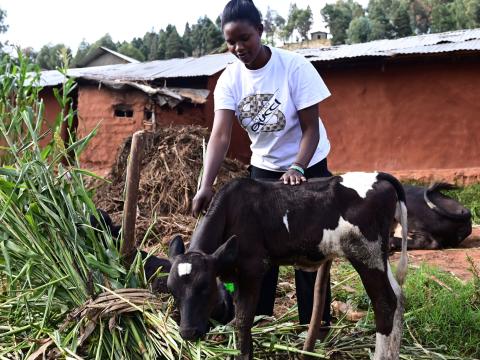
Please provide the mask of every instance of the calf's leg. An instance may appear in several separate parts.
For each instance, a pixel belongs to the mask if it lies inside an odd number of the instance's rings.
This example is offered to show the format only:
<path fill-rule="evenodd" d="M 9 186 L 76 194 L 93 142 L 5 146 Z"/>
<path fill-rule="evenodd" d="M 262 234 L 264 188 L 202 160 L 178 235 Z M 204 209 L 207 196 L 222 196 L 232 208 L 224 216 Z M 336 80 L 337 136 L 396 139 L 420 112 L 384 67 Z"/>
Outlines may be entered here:
<path fill-rule="evenodd" d="M 352 264 L 359 274 L 361 278 L 367 293 L 372 302 L 375 316 L 376 328 L 376 342 L 374 360 L 398 360 L 402 335 L 402 323 L 404 307 L 404 302 L 401 288 L 395 279 L 390 268 L 388 261 L 386 263 L 387 268 L 383 271 L 378 269 L 372 269 L 357 261 L 351 260 Z"/>
<path fill-rule="evenodd" d="M 253 359 L 253 347 L 251 333 L 255 314 L 255 310 L 258 302 L 262 276 L 258 278 L 250 278 L 244 279 L 238 283 L 238 288 L 235 294 L 235 326 L 237 331 L 238 341 L 238 348 L 241 353 L 235 358 L 238 360 L 249 360 Z"/>

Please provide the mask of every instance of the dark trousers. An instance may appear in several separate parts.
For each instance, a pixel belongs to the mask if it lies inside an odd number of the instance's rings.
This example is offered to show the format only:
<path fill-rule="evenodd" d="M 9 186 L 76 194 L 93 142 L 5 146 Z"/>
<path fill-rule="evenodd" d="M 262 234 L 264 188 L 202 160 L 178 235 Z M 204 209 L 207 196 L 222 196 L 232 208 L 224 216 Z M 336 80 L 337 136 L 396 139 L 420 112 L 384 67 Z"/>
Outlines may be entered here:
<path fill-rule="evenodd" d="M 296 292 L 299 316 L 299 322 L 302 324 L 309 324 L 313 306 L 314 286 L 317 272 L 308 272 L 300 270 L 295 270 L 295 276 Z M 275 296 L 279 270 L 279 266 L 272 266 L 267 272 L 264 277 L 260 294 L 259 302 L 257 306 L 256 315 L 272 315 L 274 306 Z M 328 169 L 327 162 L 327 158 L 305 170 L 305 175 L 307 179 L 315 177 L 328 177 L 332 175 Z M 278 180 L 283 173 L 261 169 L 254 166 L 250 166 L 250 177 L 254 179 L 265 179 Z M 328 277 L 328 284 L 326 301 L 322 319 L 325 325 L 329 327 L 331 318 L 330 311 L 331 296 L 330 277 Z"/>

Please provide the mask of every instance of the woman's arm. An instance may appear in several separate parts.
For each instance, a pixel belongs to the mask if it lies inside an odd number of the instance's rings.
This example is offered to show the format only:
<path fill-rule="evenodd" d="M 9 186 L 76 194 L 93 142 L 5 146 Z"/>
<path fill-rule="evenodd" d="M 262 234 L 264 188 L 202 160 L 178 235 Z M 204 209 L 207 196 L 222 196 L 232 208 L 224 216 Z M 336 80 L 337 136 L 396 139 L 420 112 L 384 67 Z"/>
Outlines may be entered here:
<path fill-rule="evenodd" d="M 234 119 L 234 111 L 230 110 L 217 110 L 214 116 L 214 120 L 212 130 L 208 144 L 205 161 L 203 165 L 203 173 L 200 188 L 193 200 L 192 207 L 192 212 L 195 217 L 199 215 L 201 211 L 205 210 L 208 206 L 213 194 L 212 186 L 221 165 L 225 157 L 230 144 L 231 132 Z"/>
<path fill-rule="evenodd" d="M 299 120 L 302 132 L 302 137 L 300 143 L 299 151 L 293 165 L 299 165 L 303 170 L 307 168 L 318 146 L 320 134 L 319 136 L 318 103 L 304 109 L 298 111 Z M 305 176 L 298 171 L 290 168 L 286 173 L 284 173 L 280 179 L 286 184 L 295 185 L 307 180 Z"/>

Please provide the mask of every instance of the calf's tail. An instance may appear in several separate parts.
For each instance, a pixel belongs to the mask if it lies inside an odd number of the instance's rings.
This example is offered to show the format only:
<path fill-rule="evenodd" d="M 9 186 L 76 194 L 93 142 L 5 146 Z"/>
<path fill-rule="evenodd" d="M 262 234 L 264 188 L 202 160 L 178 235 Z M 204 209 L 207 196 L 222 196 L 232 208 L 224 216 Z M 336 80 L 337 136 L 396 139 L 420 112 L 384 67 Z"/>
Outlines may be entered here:
<path fill-rule="evenodd" d="M 396 276 L 398 283 L 402 286 L 405 280 L 406 275 L 408 266 L 407 247 L 407 239 L 408 231 L 407 214 L 406 199 L 405 192 L 402 185 L 396 178 L 389 174 L 385 173 L 379 173 L 377 177 L 378 180 L 384 180 L 389 182 L 394 188 L 397 194 L 397 213 L 399 214 L 401 227 L 402 227 L 402 239 L 401 254 L 399 262 L 397 268 Z"/>

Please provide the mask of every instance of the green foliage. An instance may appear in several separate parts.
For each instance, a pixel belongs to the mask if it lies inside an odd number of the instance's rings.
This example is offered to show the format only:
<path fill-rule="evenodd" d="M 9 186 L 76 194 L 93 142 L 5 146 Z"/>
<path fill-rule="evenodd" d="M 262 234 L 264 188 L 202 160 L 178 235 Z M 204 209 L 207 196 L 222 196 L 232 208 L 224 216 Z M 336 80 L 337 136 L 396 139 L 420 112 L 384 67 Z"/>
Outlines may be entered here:
<path fill-rule="evenodd" d="M 152 31 L 148 32 L 144 35 L 141 49 L 143 53 L 144 57 L 147 61 L 150 61 L 164 58 L 165 47 L 164 45 L 161 49 L 160 38 L 163 34 L 163 30 L 158 34 Z"/>
<path fill-rule="evenodd" d="M 192 25 L 190 37 L 192 48 L 192 56 L 202 56 L 210 53 L 221 46 L 224 42 L 222 33 L 220 29 L 206 16 L 205 16 L 198 19 L 197 23 Z"/>
<path fill-rule="evenodd" d="M 370 27 L 369 35 L 365 36 L 367 29 L 367 21 L 354 19 L 363 16 L 363 10 L 360 5 L 352 0 L 338 0 L 333 4 L 326 4 L 321 13 L 329 28 L 332 35 L 332 44 L 353 43 L 357 42 L 361 39 L 368 41 L 379 39 L 389 39 L 434 32 L 441 32 L 464 29 L 480 27 L 480 2 L 476 0 L 370 0 L 366 9 Z M 349 33 L 351 37 L 346 34 L 349 28 Z"/>
<path fill-rule="evenodd" d="M 8 29 L 8 25 L 5 24 L 6 15 L 6 11 L 0 8 L 0 34 L 3 33 L 5 33 Z M 0 51 L 2 47 L 3 45 L 0 41 L 0 49 Z"/>
<path fill-rule="evenodd" d="M 411 346 L 419 349 L 428 359 L 443 359 L 448 358 L 463 359 L 478 358 L 480 354 L 480 345 L 478 341 L 480 337 L 480 280 L 478 270 L 472 268 L 473 280 L 465 284 L 450 274 L 426 265 L 414 268 L 410 266 L 404 288 L 406 300 L 404 320 L 404 333 L 402 347 L 402 353 Z M 364 289 L 359 276 L 347 262 L 341 262 L 332 269 L 333 283 L 332 287 L 333 299 L 351 304 L 355 308 L 366 310 L 368 314 L 367 318 L 358 322 L 357 327 L 365 326 L 371 328 L 374 324 L 374 319 L 370 301 Z M 413 356 L 411 359 L 421 358 Z"/>
<path fill-rule="evenodd" d="M 431 32 L 443 32 L 456 29 L 454 16 L 453 11 L 453 2 L 446 2 L 442 0 L 432 0 L 431 23 Z"/>
<path fill-rule="evenodd" d="M 480 312 L 480 301 L 478 297 L 480 286 L 479 282 L 471 281 L 465 285 L 449 274 L 426 266 L 423 266 L 408 273 L 406 285 L 406 313 L 405 317 L 407 328 L 411 335 L 423 344 L 427 346 L 443 347 L 449 354 L 459 356 L 469 356 L 478 358 L 480 354 Z"/>
<path fill-rule="evenodd" d="M 347 30 L 349 27 L 351 21 L 355 18 L 364 16 L 364 11 L 360 4 L 352 0 L 337 0 L 337 2 L 333 4 L 328 4 L 321 10 L 321 14 L 329 29 L 332 36 L 332 44 L 334 45 L 346 43 L 347 38 Z"/>
<path fill-rule="evenodd" d="M 113 40 L 110 34 L 107 33 L 93 44 L 93 48 L 101 47 L 105 47 L 111 50 L 116 51 L 117 51 L 117 45 Z"/>
<path fill-rule="evenodd" d="M 308 35 L 312 25 L 313 21 L 313 14 L 310 7 L 309 5 L 306 9 L 298 9 L 297 12 L 295 24 L 295 28 L 297 29 L 300 34 L 302 38 L 302 40 L 306 40 L 308 39 Z"/>
<path fill-rule="evenodd" d="M 187 22 L 185 26 L 185 27 L 182 39 L 183 51 L 184 52 L 186 56 L 191 56 L 193 47 L 192 42 L 192 31 L 188 22 Z"/>
<path fill-rule="evenodd" d="M 65 50 L 70 58 L 71 56 L 71 50 L 63 44 L 58 44 L 56 45 L 44 45 L 39 52 L 36 58 L 37 64 L 43 69 L 48 70 L 52 70 L 62 66 L 62 60 L 61 53 Z"/>
<path fill-rule="evenodd" d="M 6 11 L 0 8 L 0 33 L 5 33 L 8 29 L 8 25 L 5 24 L 6 14 L 7 16 Z"/>
<path fill-rule="evenodd" d="M 52 141 L 44 148 L 38 144 L 43 135 L 43 104 L 38 96 L 41 89 L 35 86 L 38 75 L 29 74 L 29 65 L 20 58 L 20 64 L 0 63 L 3 76 L 0 85 L 0 131 L 4 153 L 0 174 L 0 359 L 26 359 L 41 356 L 42 351 L 49 358 L 128 359 L 160 359 L 225 358 L 238 352 L 225 346 L 212 346 L 186 343 L 180 337 L 177 325 L 170 316 L 172 302 L 159 300 L 148 290 L 134 288 L 146 287 L 142 260 L 139 253 L 129 271 L 123 266 L 118 249 L 119 245 L 107 230 L 101 231 L 91 228 L 89 215 L 98 216 L 91 195 L 84 185 L 85 177 L 95 175 L 79 168 L 78 156 L 95 133 L 75 142 L 65 141 L 60 136 L 61 123 L 71 123 L 74 115 L 69 97 L 76 84 L 69 78 L 60 90 L 55 93 L 61 109 L 53 129 Z M 68 57 L 63 52 L 64 67 Z"/>
<path fill-rule="evenodd" d="M 372 26 L 372 31 L 369 40 L 386 39 L 390 39 L 394 37 L 394 31 L 393 26 L 390 20 L 389 14 L 392 7 L 392 0 L 370 0 L 367 8 L 368 14 L 368 18 L 370 19 Z"/>
<path fill-rule="evenodd" d="M 269 7 L 268 6 L 267 11 L 263 22 L 264 28 L 264 30 L 266 38 L 266 42 L 269 44 L 274 45 L 274 38 L 275 34 L 277 31 L 277 26 L 275 22 L 275 17 L 279 15 L 273 10 Z"/>
<path fill-rule="evenodd" d="M 177 58 L 184 57 L 183 49 L 182 44 L 182 40 L 177 31 L 175 27 L 174 27 L 171 32 L 170 32 L 166 41 L 165 57 L 168 59 L 171 58 Z"/>
<path fill-rule="evenodd" d="M 90 50 L 91 46 L 84 38 L 79 45 L 79 46 L 75 55 L 75 56 L 72 61 L 72 65 L 75 67 L 79 65 L 81 62 L 86 56 Z"/>
<path fill-rule="evenodd" d="M 350 44 L 366 42 L 371 37 L 372 31 L 372 25 L 367 17 L 363 16 L 362 17 L 358 17 L 354 19 L 350 22 L 349 28 L 347 30 L 347 34 L 348 40 L 346 41 Z"/>
<path fill-rule="evenodd" d="M 408 4 L 405 2 L 400 2 L 397 8 L 393 10 L 392 21 L 395 34 L 395 38 L 399 38 L 413 35 L 413 32 L 411 24 L 410 16 L 408 12 Z"/>
<path fill-rule="evenodd" d="M 118 49 L 118 52 L 122 54 L 130 57 L 142 62 L 143 61 L 145 60 L 143 53 L 137 48 L 132 44 L 124 41 Z"/>
<path fill-rule="evenodd" d="M 297 7 L 295 3 L 290 5 L 290 6 L 287 24 L 283 27 L 282 32 L 282 36 L 285 38 L 290 38 L 294 30 L 297 30 L 303 40 L 308 39 L 308 35 L 312 25 L 313 21 L 313 14 L 309 5 L 306 9 L 301 9 Z"/>

